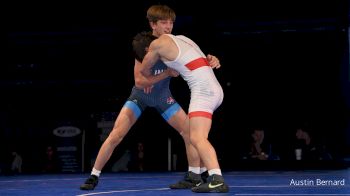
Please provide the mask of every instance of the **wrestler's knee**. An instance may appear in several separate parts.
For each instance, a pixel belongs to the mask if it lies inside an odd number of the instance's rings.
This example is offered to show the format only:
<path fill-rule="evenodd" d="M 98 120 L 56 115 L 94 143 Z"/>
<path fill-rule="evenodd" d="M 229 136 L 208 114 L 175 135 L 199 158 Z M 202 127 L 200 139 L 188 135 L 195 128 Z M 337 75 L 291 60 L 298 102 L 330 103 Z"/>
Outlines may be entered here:
<path fill-rule="evenodd" d="M 188 132 L 179 132 L 179 133 L 185 142 L 186 143 L 190 143 L 190 136 Z"/>
<path fill-rule="evenodd" d="M 206 138 L 203 138 L 199 135 L 194 134 L 190 134 L 190 135 L 189 139 L 191 144 L 195 146 L 199 146 L 201 142 L 204 142 L 202 141 Z"/>

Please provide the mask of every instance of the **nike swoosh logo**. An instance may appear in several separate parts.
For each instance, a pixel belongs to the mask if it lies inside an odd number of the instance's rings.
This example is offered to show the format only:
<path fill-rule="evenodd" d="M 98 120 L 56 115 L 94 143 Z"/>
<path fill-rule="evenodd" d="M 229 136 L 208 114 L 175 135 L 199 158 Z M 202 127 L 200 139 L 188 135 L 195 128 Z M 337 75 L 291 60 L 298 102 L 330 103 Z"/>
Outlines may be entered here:
<path fill-rule="evenodd" d="M 212 185 L 210 182 L 208 186 L 208 187 L 212 189 L 213 188 L 219 187 L 220 186 L 224 184 L 222 183 L 216 185 Z"/>
<path fill-rule="evenodd" d="M 197 187 L 201 185 L 202 183 L 201 182 L 195 185 Z"/>

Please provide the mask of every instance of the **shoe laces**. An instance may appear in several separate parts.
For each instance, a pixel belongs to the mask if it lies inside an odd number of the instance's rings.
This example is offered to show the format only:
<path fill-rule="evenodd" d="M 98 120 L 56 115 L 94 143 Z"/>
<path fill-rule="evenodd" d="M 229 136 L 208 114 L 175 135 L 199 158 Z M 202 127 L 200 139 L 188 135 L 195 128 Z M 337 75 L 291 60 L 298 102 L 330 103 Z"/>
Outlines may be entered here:
<path fill-rule="evenodd" d="M 196 183 L 196 184 L 202 181 L 201 178 L 200 174 L 196 174 L 190 171 L 188 172 L 186 172 L 185 176 L 185 180 L 188 181 L 193 182 L 191 183 Z"/>
<path fill-rule="evenodd" d="M 219 183 L 224 182 L 223 177 L 219 175 L 214 174 L 210 176 L 209 175 L 207 182 Z"/>

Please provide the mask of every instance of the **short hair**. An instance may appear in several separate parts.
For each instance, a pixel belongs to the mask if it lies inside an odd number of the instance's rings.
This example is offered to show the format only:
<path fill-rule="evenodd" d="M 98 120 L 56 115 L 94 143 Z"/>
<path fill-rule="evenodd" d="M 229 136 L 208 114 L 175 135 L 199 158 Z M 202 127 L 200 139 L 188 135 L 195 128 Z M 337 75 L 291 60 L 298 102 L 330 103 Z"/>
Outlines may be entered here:
<path fill-rule="evenodd" d="M 160 20 L 163 20 L 170 19 L 173 21 L 175 21 L 176 17 L 176 15 L 173 9 L 172 9 L 166 5 L 152 5 L 147 11 L 147 18 L 149 22 L 156 22 Z"/>
<path fill-rule="evenodd" d="M 133 38 L 132 44 L 135 57 L 138 61 L 142 62 L 143 59 L 147 52 L 147 49 L 151 43 L 151 42 L 157 38 L 153 34 L 152 36 L 152 32 L 144 32 L 146 31 L 139 33 Z"/>

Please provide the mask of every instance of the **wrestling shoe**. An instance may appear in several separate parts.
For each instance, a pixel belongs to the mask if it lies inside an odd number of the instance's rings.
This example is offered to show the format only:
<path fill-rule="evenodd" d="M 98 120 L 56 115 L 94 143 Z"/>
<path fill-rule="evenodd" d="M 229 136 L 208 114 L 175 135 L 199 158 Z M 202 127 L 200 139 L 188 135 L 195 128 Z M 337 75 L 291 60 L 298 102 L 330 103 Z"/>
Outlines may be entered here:
<path fill-rule="evenodd" d="M 207 182 L 207 179 L 209 176 L 208 170 L 204 171 L 206 172 L 201 173 L 201 177 L 204 184 L 205 183 Z"/>
<path fill-rule="evenodd" d="M 172 189 L 189 189 L 193 187 L 198 186 L 203 183 L 200 174 L 196 174 L 190 171 L 187 171 L 185 175 L 183 180 L 178 181 L 176 184 L 173 184 L 169 186 Z"/>
<path fill-rule="evenodd" d="M 85 182 L 85 183 L 80 186 L 80 189 L 83 190 L 92 190 L 98 185 L 98 181 L 99 181 L 98 177 L 94 175 L 90 175 L 90 176 Z"/>
<path fill-rule="evenodd" d="M 222 176 L 220 175 L 214 174 L 210 176 L 209 176 L 207 182 L 200 185 L 192 188 L 191 190 L 194 192 L 201 193 L 225 193 L 229 191 L 229 187 L 224 183 L 224 180 Z"/>

